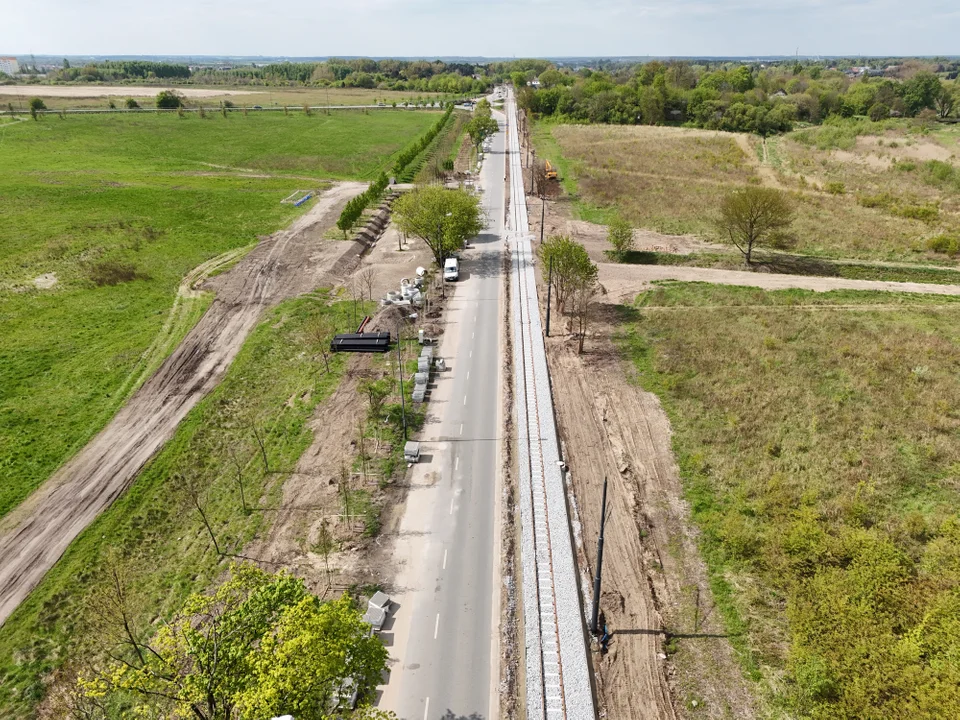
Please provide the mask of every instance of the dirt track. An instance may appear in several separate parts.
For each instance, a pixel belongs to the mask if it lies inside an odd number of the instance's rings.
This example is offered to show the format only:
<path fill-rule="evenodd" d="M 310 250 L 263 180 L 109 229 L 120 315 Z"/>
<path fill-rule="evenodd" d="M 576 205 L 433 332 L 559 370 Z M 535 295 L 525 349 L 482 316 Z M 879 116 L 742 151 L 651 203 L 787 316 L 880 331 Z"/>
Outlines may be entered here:
<path fill-rule="evenodd" d="M 216 278 L 207 285 L 217 293 L 217 299 L 181 344 L 99 434 L 17 509 L 7 515 L 0 524 L 0 624 L 5 621 L 61 556 L 73 539 L 128 488 L 140 469 L 174 433 L 181 419 L 220 381 L 265 308 L 336 279 L 328 275 L 359 251 L 355 243 L 323 241 L 323 232 L 332 225 L 345 200 L 366 188 L 362 183 L 343 183 L 331 189 L 304 215 L 286 229 L 265 240 L 230 272 Z"/>
<path fill-rule="evenodd" d="M 742 271 L 721 270 L 691 267 L 640 265 L 623 265 L 611 263 L 599 263 L 599 280 L 614 301 L 630 303 L 638 293 L 649 288 L 651 283 L 658 280 L 671 280 L 754 287 L 768 290 L 803 289 L 823 292 L 834 290 L 853 290 L 895 292 L 952 296 L 960 295 L 960 285 L 941 285 L 921 283 L 862 280 Z"/>

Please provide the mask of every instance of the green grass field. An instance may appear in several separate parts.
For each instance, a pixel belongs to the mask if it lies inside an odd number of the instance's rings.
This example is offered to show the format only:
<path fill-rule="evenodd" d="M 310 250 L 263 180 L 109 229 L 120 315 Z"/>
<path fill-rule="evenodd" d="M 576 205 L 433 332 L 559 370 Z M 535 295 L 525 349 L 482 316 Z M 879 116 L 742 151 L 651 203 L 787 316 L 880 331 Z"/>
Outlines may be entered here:
<path fill-rule="evenodd" d="M 176 611 L 190 592 L 206 590 L 230 560 L 218 557 L 184 483 L 176 478 L 181 475 L 200 491 L 201 502 L 223 552 L 236 553 L 272 521 L 282 484 L 313 436 L 306 424 L 314 408 L 337 387 L 346 364 L 343 355 L 330 358 L 330 373 L 309 339 L 308 326 L 323 314 L 339 332 L 353 325 L 353 302 L 337 302 L 324 291 L 281 304 L 253 331 L 220 385 L 188 414 L 173 438 L 143 470 L 129 491 L 83 532 L 37 588 L 0 629 L 0 717 L 32 717 L 47 688 L 50 673 L 68 673 L 81 669 L 110 648 L 109 636 L 103 632 L 103 605 L 97 601 L 111 566 L 120 568 L 132 595 L 134 631 L 143 638 L 152 635 L 155 619 Z M 253 432 L 254 423 L 263 438 L 270 470 L 266 473 Z M 241 463 L 247 512 L 244 512 L 234 457 Z"/>
<path fill-rule="evenodd" d="M 321 187 L 320 177 L 370 178 L 392 163 L 391 157 L 437 120 L 435 112 L 389 112 L 306 115 L 280 113 L 179 118 L 175 115 L 49 117 L 5 127 L 0 135 L 0 337 L 0 490 L 0 516 L 9 511 L 102 428 L 129 392 L 129 379 L 143 372 L 143 355 L 163 325 L 181 279 L 190 269 L 224 252 L 247 245 L 289 223 L 300 211 L 279 202 L 296 189 Z M 35 287 L 34 279 L 53 274 L 58 282 L 47 290 Z M 238 173 L 215 166 L 252 168 L 267 178 Z M 196 300 L 187 316 L 195 322 L 204 304 Z M 176 330 L 185 335 L 191 322 L 182 322 Z"/>
<path fill-rule="evenodd" d="M 881 720 L 894 717 L 946 718 L 960 715 L 960 482 L 960 387 L 955 380 L 960 361 L 960 304 L 954 299 L 872 293 L 765 292 L 757 289 L 669 283 L 642 294 L 636 306 L 624 310 L 623 350 L 633 359 L 639 383 L 660 397 L 673 425 L 673 443 L 718 605 L 749 672 L 764 679 L 771 706 L 787 717 Z"/>

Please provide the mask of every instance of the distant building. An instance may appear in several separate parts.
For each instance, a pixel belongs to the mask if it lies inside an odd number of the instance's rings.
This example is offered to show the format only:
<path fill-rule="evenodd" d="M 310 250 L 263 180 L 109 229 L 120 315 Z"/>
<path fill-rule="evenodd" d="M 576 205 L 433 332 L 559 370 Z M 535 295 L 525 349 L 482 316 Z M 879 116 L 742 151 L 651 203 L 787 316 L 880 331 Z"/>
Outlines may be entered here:
<path fill-rule="evenodd" d="M 0 72 L 10 75 L 14 75 L 20 73 L 20 68 L 16 57 L 0 57 Z"/>

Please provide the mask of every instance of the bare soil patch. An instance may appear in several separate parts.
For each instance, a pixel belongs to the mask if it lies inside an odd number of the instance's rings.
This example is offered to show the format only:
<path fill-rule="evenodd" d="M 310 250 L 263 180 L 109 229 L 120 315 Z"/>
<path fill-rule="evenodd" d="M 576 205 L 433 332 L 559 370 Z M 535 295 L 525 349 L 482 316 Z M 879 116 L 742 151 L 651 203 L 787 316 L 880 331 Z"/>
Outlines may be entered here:
<path fill-rule="evenodd" d="M 73 98 L 112 97 L 154 97 L 164 89 L 171 89 L 163 86 L 148 87 L 136 86 L 68 86 L 34 85 L 25 86 L 11 85 L 0 85 L 0 96 L 15 96 Z M 215 88 L 207 89 L 176 86 L 174 90 L 187 98 L 202 98 L 224 96 L 260 95 L 262 91 Z"/>

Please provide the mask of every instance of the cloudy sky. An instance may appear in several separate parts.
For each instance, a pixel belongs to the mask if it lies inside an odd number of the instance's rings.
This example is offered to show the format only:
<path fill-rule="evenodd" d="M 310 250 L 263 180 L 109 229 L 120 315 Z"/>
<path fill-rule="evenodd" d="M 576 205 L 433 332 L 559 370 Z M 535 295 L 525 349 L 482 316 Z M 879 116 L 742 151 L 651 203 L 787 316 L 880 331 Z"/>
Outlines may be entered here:
<path fill-rule="evenodd" d="M 960 0 L 643 0 L 310 0 L 288 2 L 266 0 L 44 0 L 38 3 L 0 0 L 0 54 L 104 54 L 453 56 L 787 55 L 797 51 L 806 55 L 960 55 Z"/>

